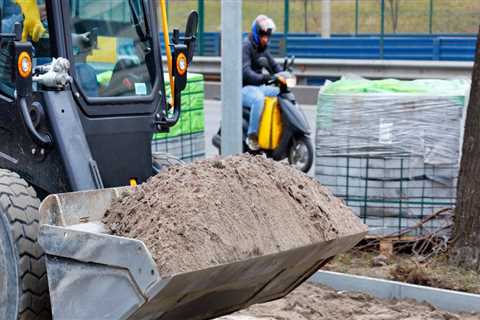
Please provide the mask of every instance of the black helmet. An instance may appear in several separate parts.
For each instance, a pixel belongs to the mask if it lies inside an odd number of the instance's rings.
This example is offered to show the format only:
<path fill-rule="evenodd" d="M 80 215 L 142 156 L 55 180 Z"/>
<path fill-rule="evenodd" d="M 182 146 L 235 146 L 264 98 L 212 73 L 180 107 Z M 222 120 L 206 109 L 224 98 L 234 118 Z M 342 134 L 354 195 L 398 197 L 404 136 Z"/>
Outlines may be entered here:
<path fill-rule="evenodd" d="M 253 40 L 258 46 L 260 42 L 260 36 L 266 35 L 269 36 L 274 32 L 276 27 L 275 24 L 272 19 L 265 15 L 258 15 L 252 24 L 252 34 Z"/>

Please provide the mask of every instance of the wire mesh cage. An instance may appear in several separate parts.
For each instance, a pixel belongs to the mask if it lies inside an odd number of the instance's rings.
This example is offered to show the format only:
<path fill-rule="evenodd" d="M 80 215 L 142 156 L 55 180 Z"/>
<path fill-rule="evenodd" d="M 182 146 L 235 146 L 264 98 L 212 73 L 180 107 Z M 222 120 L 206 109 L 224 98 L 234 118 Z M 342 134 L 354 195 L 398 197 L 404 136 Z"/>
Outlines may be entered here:
<path fill-rule="evenodd" d="M 387 80 L 370 81 L 362 79 L 351 80 L 342 80 L 326 86 L 319 96 L 317 114 L 315 177 L 324 185 L 330 187 L 334 194 L 340 197 L 369 225 L 371 234 L 386 235 L 397 233 L 416 224 L 427 216 L 443 208 L 452 208 L 455 204 L 457 179 L 458 175 L 465 100 L 469 80 L 427 80 L 409 81 Z M 436 218 L 414 232 L 419 233 L 431 232 L 444 224 Z"/>
<path fill-rule="evenodd" d="M 153 136 L 152 143 L 152 152 L 163 152 L 168 153 L 186 162 L 191 162 L 198 159 L 203 159 L 205 156 L 204 117 L 204 84 L 203 75 L 189 73 L 188 78 L 187 85 L 181 96 L 182 101 L 180 121 L 172 127 L 168 133 L 158 133 Z M 165 76 L 167 97 L 170 90 L 167 76 Z"/>

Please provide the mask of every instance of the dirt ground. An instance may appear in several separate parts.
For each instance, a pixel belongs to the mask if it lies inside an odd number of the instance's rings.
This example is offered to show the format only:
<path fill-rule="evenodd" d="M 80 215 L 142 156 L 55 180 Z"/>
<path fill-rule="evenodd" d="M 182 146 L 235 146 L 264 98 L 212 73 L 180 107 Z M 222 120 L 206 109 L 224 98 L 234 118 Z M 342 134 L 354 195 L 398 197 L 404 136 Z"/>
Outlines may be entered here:
<path fill-rule="evenodd" d="M 480 315 L 462 314 L 456 314 L 436 309 L 429 304 L 406 300 L 399 301 L 393 300 L 382 300 L 374 298 L 365 294 L 355 293 L 337 292 L 325 287 L 309 284 L 304 284 L 283 299 L 259 305 L 255 305 L 229 316 L 223 317 L 216 320 L 480 320 Z"/>
<path fill-rule="evenodd" d="M 411 255 L 403 254 L 390 257 L 382 257 L 375 251 L 364 251 L 353 250 L 342 255 L 338 256 L 323 269 L 326 270 L 378 278 L 400 281 L 410 283 L 466 292 L 480 294 L 480 274 L 476 272 L 467 270 L 449 265 L 445 254 L 420 262 Z"/>
<path fill-rule="evenodd" d="M 142 240 L 146 244 L 158 266 L 161 275 L 192 271 L 257 256 L 275 253 L 318 242 L 334 239 L 341 236 L 365 232 L 366 228 L 347 206 L 327 189 L 311 178 L 287 165 L 257 156 L 242 155 L 223 159 L 206 160 L 183 166 L 174 166 L 152 178 L 113 204 L 106 214 L 104 221 L 113 234 Z"/>

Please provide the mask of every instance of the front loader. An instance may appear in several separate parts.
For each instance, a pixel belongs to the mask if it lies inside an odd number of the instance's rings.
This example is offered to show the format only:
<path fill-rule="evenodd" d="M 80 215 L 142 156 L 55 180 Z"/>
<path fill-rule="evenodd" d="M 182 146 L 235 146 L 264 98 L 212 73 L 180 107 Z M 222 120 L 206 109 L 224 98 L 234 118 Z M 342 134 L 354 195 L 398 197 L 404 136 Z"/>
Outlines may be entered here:
<path fill-rule="evenodd" d="M 137 240 L 109 235 L 99 223 L 111 202 L 134 185 L 144 182 L 158 171 L 158 155 L 151 155 L 151 139 L 154 132 L 164 132 L 177 122 L 180 114 L 180 93 L 185 88 L 187 69 L 193 55 L 198 18 L 195 12 L 190 14 L 183 37 L 175 29 L 170 42 L 166 17 L 165 1 L 142 0 L 46 0 L 44 5 L 32 0 L 3 1 L 0 37 L 0 319 L 208 319 L 235 311 L 251 304 L 280 298 L 295 288 L 333 256 L 353 246 L 364 234 L 354 234 L 327 242 L 316 243 L 274 255 L 259 257 L 198 271 L 161 277 L 145 244 Z M 166 93 L 159 34 L 159 20 L 162 24 L 171 88 L 171 92 Z"/>

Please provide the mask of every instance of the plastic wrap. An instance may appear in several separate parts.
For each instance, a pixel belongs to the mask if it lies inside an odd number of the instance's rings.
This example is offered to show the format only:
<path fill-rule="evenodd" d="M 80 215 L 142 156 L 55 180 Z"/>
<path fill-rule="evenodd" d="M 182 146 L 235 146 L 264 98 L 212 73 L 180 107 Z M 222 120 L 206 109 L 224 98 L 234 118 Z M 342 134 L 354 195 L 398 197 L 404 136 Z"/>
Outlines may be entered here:
<path fill-rule="evenodd" d="M 315 175 L 320 182 L 332 189 L 335 195 L 342 197 L 369 226 L 371 234 L 393 234 L 418 223 L 425 217 L 438 210 L 454 206 L 462 140 L 465 107 L 468 97 L 470 80 L 417 80 L 413 81 L 385 80 L 372 81 L 359 78 L 345 78 L 337 82 L 327 83 L 319 95 L 317 113 Z M 445 221 L 434 220 L 410 234 L 422 234 L 441 229 Z"/>
<path fill-rule="evenodd" d="M 466 96 L 469 86 L 469 80 L 417 80 L 413 81 L 383 80 L 377 81 L 343 79 L 334 83 L 327 84 L 319 95 L 317 118 L 317 149 L 319 154 L 324 156 L 333 155 L 396 157 L 412 156 L 422 158 L 427 164 L 453 164 L 459 162 L 461 132 L 463 125 L 462 120 Z"/>

